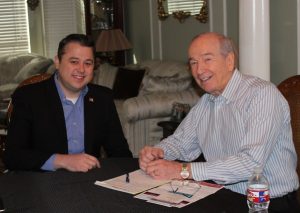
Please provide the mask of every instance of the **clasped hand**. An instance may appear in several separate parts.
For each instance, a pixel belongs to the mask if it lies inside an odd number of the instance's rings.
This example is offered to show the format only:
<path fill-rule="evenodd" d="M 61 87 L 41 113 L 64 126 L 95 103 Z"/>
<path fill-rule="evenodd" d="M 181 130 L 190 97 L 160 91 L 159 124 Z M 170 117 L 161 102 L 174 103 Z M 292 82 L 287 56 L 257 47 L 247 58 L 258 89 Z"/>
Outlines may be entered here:
<path fill-rule="evenodd" d="M 162 149 L 153 147 L 146 146 L 140 151 L 139 156 L 139 165 L 141 169 L 147 173 L 147 174 L 156 179 L 180 179 L 181 164 L 177 162 L 173 161 L 164 160 L 164 152 Z"/>
<path fill-rule="evenodd" d="M 54 159 L 54 164 L 56 169 L 60 169 L 61 168 L 66 169 L 70 171 L 77 172 L 86 172 L 94 168 L 100 168 L 100 163 L 97 158 L 94 157 L 94 156 L 83 153 L 79 153 L 81 154 L 57 154 L 55 160 Z"/>

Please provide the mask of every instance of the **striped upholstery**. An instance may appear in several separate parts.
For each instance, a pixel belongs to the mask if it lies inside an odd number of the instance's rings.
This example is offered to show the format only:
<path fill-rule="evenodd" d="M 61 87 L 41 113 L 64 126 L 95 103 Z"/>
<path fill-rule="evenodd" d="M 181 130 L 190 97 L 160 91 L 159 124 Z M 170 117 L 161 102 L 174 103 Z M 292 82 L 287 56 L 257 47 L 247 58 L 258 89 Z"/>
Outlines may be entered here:
<path fill-rule="evenodd" d="M 137 157 L 140 149 L 147 145 L 153 145 L 159 142 L 163 135 L 162 128 L 157 125 L 158 122 L 166 120 L 170 120 L 172 105 L 175 102 L 185 103 L 192 106 L 198 101 L 199 97 L 194 89 L 192 85 L 192 77 L 185 63 L 172 61 L 149 60 L 133 65 L 127 65 L 126 68 L 131 69 L 145 69 L 146 71 L 139 94 L 138 96 L 124 100 L 115 100 L 115 102 L 124 133 L 130 148 L 136 158 Z M 118 68 L 107 64 L 103 64 L 95 71 L 95 75 L 93 82 L 97 84 L 113 88 L 114 81 Z"/>
<path fill-rule="evenodd" d="M 192 106 L 198 101 L 199 97 L 194 90 L 191 88 L 187 90 L 179 92 L 171 93 L 156 92 L 149 95 L 141 96 L 136 97 L 125 100 L 123 107 L 123 123 L 122 123 L 125 135 L 128 141 L 131 150 L 136 158 L 137 157 L 140 149 L 146 145 L 154 145 L 159 142 L 163 135 L 162 128 L 156 125 L 161 121 L 170 120 L 171 116 L 172 104 L 176 102 L 186 103 Z"/>

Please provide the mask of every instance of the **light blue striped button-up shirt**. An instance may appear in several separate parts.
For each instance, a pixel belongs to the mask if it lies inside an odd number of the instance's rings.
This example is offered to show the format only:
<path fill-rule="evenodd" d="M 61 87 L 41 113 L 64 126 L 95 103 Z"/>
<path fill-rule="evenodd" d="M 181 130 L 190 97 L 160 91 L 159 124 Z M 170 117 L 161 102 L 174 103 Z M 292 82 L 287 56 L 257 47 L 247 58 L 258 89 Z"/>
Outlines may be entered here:
<path fill-rule="evenodd" d="M 290 115 L 288 103 L 274 85 L 255 77 L 242 74 L 236 69 L 233 75 L 222 94 L 216 97 L 206 93 L 191 110 L 172 136 L 169 137 L 156 146 L 163 148 L 165 155 L 165 159 L 173 160 L 176 159 L 187 161 L 195 160 L 202 152 L 207 162 L 195 162 L 191 164 L 192 175 L 195 180 L 213 180 L 220 184 L 224 184 L 226 188 L 239 193 L 245 194 L 247 186 L 247 181 L 256 166 L 263 166 L 263 172 L 270 184 L 270 193 L 271 197 L 279 197 L 297 189 L 299 185 L 298 177 L 296 172 L 297 158 L 292 138 L 292 133 L 290 121 Z"/>

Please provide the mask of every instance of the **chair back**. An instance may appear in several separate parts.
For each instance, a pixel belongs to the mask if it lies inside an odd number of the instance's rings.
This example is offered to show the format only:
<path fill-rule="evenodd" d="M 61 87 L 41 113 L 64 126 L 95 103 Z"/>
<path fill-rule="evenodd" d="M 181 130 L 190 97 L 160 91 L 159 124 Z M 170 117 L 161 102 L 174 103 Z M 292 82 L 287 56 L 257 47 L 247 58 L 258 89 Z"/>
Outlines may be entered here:
<path fill-rule="evenodd" d="M 38 74 L 30 77 L 21 82 L 18 86 L 18 88 L 23 86 L 40 82 L 45 80 L 51 77 L 51 74 L 47 73 L 41 73 L 43 74 Z M 10 121 L 11 114 L 13 109 L 12 100 L 10 100 L 7 111 L 6 116 L 6 123 L 7 127 Z"/>
<path fill-rule="evenodd" d="M 298 177 L 300 177 L 300 75 L 296 75 L 289 78 L 285 80 L 278 85 L 278 88 L 288 102 L 290 108 L 291 118 L 291 122 L 293 135 L 293 139 L 298 158 L 297 169 Z M 298 190 L 298 199 L 300 203 L 300 187 Z"/>

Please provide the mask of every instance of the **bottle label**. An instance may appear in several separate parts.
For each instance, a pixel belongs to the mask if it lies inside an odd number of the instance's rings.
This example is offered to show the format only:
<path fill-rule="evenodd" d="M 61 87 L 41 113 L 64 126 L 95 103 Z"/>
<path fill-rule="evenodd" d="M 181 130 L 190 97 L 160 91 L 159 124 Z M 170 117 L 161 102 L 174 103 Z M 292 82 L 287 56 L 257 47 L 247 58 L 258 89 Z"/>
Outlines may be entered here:
<path fill-rule="evenodd" d="M 270 200 L 269 191 L 267 190 L 262 190 L 248 189 L 247 192 L 247 197 L 248 201 L 256 203 L 261 203 L 268 202 Z"/>

